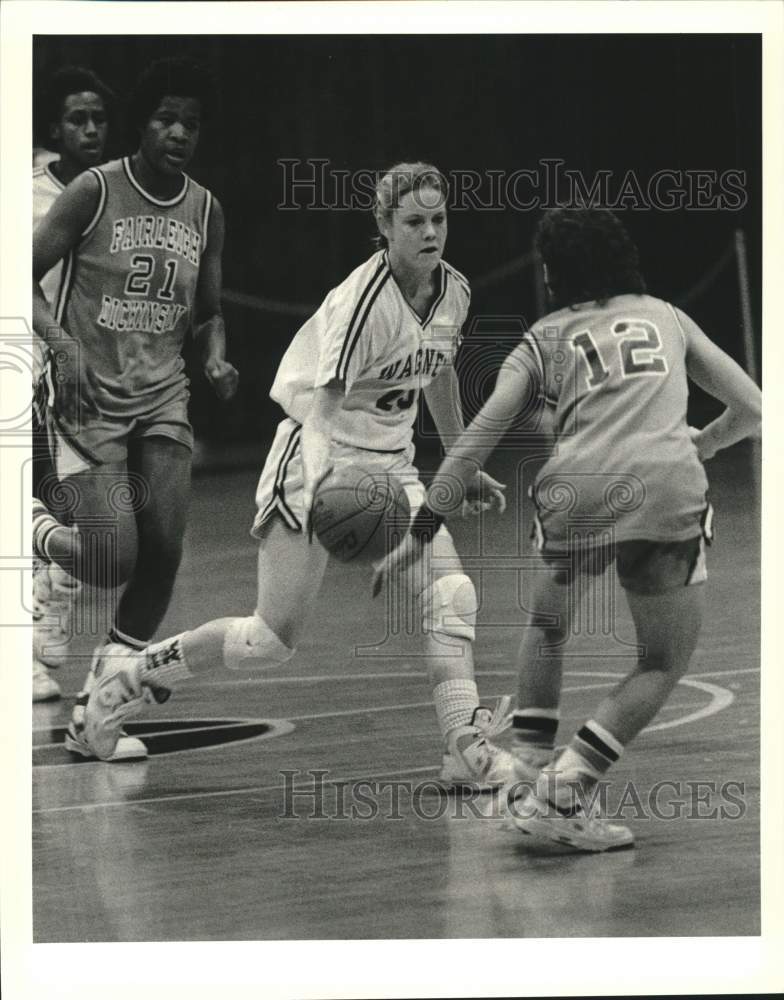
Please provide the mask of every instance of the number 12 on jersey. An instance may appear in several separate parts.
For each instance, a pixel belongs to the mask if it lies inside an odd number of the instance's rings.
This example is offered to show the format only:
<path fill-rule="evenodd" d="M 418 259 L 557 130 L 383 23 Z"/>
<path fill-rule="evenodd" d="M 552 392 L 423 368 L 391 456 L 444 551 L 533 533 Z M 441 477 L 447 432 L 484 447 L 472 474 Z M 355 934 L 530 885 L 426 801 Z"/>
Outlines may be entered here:
<path fill-rule="evenodd" d="M 624 378 L 665 374 L 669 371 L 666 359 L 661 352 L 662 348 L 661 338 L 657 327 L 651 321 L 635 319 L 617 320 L 610 329 L 617 340 L 621 373 Z M 586 379 L 588 388 L 593 390 L 599 387 L 610 377 L 611 373 L 590 330 L 583 330 L 572 338 L 573 349 L 581 351 L 589 369 Z"/>

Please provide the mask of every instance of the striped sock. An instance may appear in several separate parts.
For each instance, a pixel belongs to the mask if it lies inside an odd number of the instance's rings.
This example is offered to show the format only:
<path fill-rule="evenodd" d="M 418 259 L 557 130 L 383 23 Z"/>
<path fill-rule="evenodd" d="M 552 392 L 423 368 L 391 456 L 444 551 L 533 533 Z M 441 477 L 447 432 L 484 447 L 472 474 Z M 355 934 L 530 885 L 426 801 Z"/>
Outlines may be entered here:
<path fill-rule="evenodd" d="M 589 720 L 581 728 L 555 762 L 554 769 L 556 780 L 554 788 L 548 783 L 548 797 L 557 805 L 574 802 L 574 786 L 579 786 L 584 790 L 589 790 L 609 769 L 620 758 L 624 747 L 609 731 L 593 720 Z"/>
<path fill-rule="evenodd" d="M 600 778 L 617 761 L 623 752 L 623 746 L 609 731 L 593 720 L 589 720 L 581 728 L 573 738 L 567 749 L 573 751 L 581 761 L 587 762 L 590 772 Z"/>
<path fill-rule="evenodd" d="M 447 734 L 457 727 L 470 725 L 475 710 L 479 705 L 478 691 L 475 681 L 467 679 L 454 679 L 445 681 L 437 685 L 433 691 L 434 705 L 439 727 L 442 737 L 446 738 Z"/>
<path fill-rule="evenodd" d="M 559 723 L 559 709 L 526 708 L 513 711 L 512 725 L 515 742 L 520 745 L 552 750 L 555 744 L 555 738 Z"/>
<path fill-rule="evenodd" d="M 512 715 L 513 745 L 522 759 L 537 769 L 545 766 L 552 758 L 559 721 L 559 709 L 526 708 L 515 710 Z"/>

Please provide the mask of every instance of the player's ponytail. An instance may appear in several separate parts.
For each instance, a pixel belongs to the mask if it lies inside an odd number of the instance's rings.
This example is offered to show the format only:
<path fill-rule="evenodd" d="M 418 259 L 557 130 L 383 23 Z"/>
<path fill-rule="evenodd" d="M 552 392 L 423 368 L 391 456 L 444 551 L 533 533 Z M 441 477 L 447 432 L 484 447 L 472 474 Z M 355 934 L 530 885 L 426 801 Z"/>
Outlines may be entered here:
<path fill-rule="evenodd" d="M 390 220 L 394 209 L 398 207 L 402 198 L 410 192 L 417 192 L 423 188 L 436 189 L 447 201 L 449 190 L 448 183 L 445 177 L 434 165 L 422 162 L 401 162 L 391 167 L 381 176 L 376 185 L 373 210 L 378 232 L 373 239 L 378 249 L 387 248 L 387 241 L 380 228 L 380 220 Z"/>

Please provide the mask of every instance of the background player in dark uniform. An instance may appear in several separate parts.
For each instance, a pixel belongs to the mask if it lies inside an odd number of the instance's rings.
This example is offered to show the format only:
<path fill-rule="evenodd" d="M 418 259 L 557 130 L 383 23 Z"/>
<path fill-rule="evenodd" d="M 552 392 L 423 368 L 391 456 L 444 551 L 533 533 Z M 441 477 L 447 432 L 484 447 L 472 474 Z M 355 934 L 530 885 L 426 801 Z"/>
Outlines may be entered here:
<path fill-rule="evenodd" d="M 47 143 L 56 154 L 55 159 L 33 169 L 33 230 L 37 227 L 68 183 L 85 170 L 103 161 L 113 96 L 104 83 L 88 68 L 68 65 L 54 73 L 47 84 L 41 110 L 41 127 L 45 126 Z M 33 589 L 33 665 L 32 694 L 34 703 L 60 698 L 61 690 L 47 668 L 60 667 L 67 657 L 70 614 L 81 584 L 57 564 L 37 561 L 34 568 Z M 45 411 L 49 396 L 47 379 L 43 376 L 45 346 L 37 337 L 34 343 L 33 398 L 33 492 L 40 497 L 52 471 L 48 446 Z M 49 305 L 54 304 L 63 268 L 59 262 L 41 279 L 41 287 Z"/>
<path fill-rule="evenodd" d="M 633 844 L 631 830 L 603 819 L 590 801 L 599 781 L 629 742 L 653 719 L 688 666 L 701 628 L 705 578 L 704 543 L 710 537 L 712 512 L 706 499 L 707 481 L 702 463 L 724 448 L 759 431 L 762 398 L 757 385 L 678 308 L 646 294 L 636 248 L 619 220 L 609 211 L 597 209 L 556 209 L 545 214 L 536 236 L 554 311 L 539 321 L 505 362 L 492 396 L 440 468 L 429 495 L 434 497 L 457 478 L 467 485 L 507 429 L 538 394 L 550 411 L 556 436 L 556 447 L 533 484 L 536 544 L 545 564 L 534 580 L 533 619 L 521 644 L 518 706 L 513 719 L 519 775 L 524 781 L 508 790 L 512 822 L 523 832 L 594 852 Z M 573 598 L 569 588 L 587 576 L 597 576 L 613 564 L 627 596 L 642 653 L 634 670 L 606 697 L 550 767 L 559 715 L 563 644 L 570 633 Z M 727 406 L 721 416 L 701 430 L 687 426 L 688 377 Z M 433 530 L 425 508 L 406 543 L 389 558 L 385 570 L 406 562 Z"/>
<path fill-rule="evenodd" d="M 53 310 L 38 287 L 34 288 L 34 327 L 54 351 L 57 390 L 51 425 L 56 473 L 76 500 L 71 515 L 75 530 L 60 529 L 34 507 L 34 530 L 38 551 L 56 561 L 71 561 L 79 578 L 107 588 L 128 582 L 118 606 L 111 640 L 132 648 L 146 646 L 166 611 L 179 565 L 188 504 L 193 433 L 187 415 L 188 389 L 180 347 L 191 330 L 201 346 L 204 372 L 222 399 L 236 392 L 237 372 L 225 359 L 225 334 L 220 302 L 224 221 L 221 207 L 211 194 L 184 173 L 196 149 L 210 82 L 201 70 L 184 60 L 168 59 L 152 64 L 140 77 L 132 103 L 134 122 L 140 133 L 139 148 L 133 155 L 85 172 L 62 193 L 34 236 L 33 266 L 35 283 L 61 258 L 65 269 Z M 93 755 L 83 738 L 82 718 L 92 678 L 92 670 L 75 708 L 65 745 L 77 754 Z M 117 745 L 117 758 L 146 755 L 142 742 L 124 735 Z"/>

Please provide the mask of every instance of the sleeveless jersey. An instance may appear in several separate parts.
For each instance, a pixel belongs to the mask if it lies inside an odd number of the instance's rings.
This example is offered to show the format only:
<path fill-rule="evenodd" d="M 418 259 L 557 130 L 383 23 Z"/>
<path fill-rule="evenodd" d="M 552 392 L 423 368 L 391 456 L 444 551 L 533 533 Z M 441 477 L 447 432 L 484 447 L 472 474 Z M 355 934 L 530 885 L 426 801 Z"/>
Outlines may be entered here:
<path fill-rule="evenodd" d="M 103 415 L 120 418 L 136 417 L 176 396 L 187 384 L 180 348 L 191 325 L 201 256 L 206 245 L 211 199 L 209 192 L 184 174 L 182 190 L 173 199 L 161 200 L 146 192 L 133 175 L 129 158 L 124 158 L 90 170 L 100 183 L 100 203 L 77 248 L 66 258 L 64 278 L 55 316 L 84 349 L 89 374 L 91 398 Z"/>
<path fill-rule="evenodd" d="M 55 200 L 64 189 L 64 185 L 58 180 L 47 164 L 34 168 L 33 173 L 33 232 L 37 228 L 41 221 L 45 217 Z M 40 283 L 44 295 L 50 306 L 54 306 L 62 273 L 62 262 L 58 262 L 42 279 Z M 36 382 L 43 369 L 46 350 L 36 335 L 33 342 L 33 382 Z"/>
<path fill-rule="evenodd" d="M 546 403 L 552 408 L 557 445 L 536 479 L 534 496 L 548 544 L 566 544 L 569 521 L 613 525 L 615 540 L 648 539 L 662 541 L 684 540 L 699 533 L 700 517 L 706 506 L 707 478 L 687 430 L 686 324 L 693 322 L 668 303 L 647 295 L 618 295 L 602 306 L 592 302 L 544 316 L 530 331 L 517 351 L 530 352 Z"/>
<path fill-rule="evenodd" d="M 279 367 L 270 395 L 294 420 L 303 423 L 311 406 L 314 390 L 338 379 L 346 387 L 342 408 L 333 427 L 333 439 L 341 444 L 378 451 L 397 451 L 405 449 L 411 441 L 419 394 L 447 365 L 453 363 L 470 300 L 469 284 L 463 275 L 442 260 L 436 269 L 437 292 L 426 318 L 418 316 L 404 296 L 393 275 L 386 251 L 380 251 L 351 273 L 339 286 L 331 290 L 318 310 L 297 332 Z"/>

